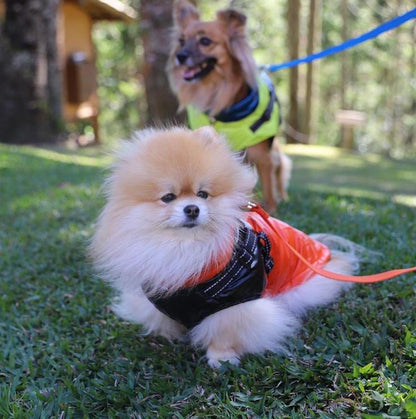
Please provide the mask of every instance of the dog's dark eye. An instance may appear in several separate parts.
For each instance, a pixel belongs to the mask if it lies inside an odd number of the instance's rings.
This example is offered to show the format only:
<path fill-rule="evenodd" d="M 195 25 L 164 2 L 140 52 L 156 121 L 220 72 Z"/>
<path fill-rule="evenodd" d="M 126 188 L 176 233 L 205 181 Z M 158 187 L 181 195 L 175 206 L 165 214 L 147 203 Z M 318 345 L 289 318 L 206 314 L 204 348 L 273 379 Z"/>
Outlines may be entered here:
<path fill-rule="evenodd" d="M 202 190 L 198 192 L 197 195 L 199 197 L 203 199 L 207 199 L 209 195 L 207 195 L 209 194 L 205 191 Z"/>
<path fill-rule="evenodd" d="M 179 40 L 179 43 L 182 48 L 185 44 L 185 40 L 182 36 Z"/>
<path fill-rule="evenodd" d="M 206 37 L 202 37 L 199 39 L 199 43 L 203 46 L 209 46 L 212 42 L 212 40 Z"/>
<path fill-rule="evenodd" d="M 176 199 L 177 198 L 175 194 L 171 193 L 168 193 L 161 197 L 161 199 L 164 203 L 168 203 Z"/>

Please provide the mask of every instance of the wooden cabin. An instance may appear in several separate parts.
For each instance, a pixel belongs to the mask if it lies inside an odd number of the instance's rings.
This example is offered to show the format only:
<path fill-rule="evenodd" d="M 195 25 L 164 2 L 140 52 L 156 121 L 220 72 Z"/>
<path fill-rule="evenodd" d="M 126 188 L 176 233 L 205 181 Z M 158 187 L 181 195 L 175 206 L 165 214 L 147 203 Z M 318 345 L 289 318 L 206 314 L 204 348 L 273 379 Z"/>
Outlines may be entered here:
<path fill-rule="evenodd" d="M 94 23 L 98 21 L 120 21 L 130 23 L 136 19 L 136 12 L 119 0 L 61 0 L 57 20 L 57 40 L 63 84 L 62 92 L 63 110 L 64 119 L 68 122 L 73 122 L 80 119 L 89 119 L 94 127 L 95 140 L 99 139 L 99 132 L 97 119 L 99 110 L 97 94 L 95 51 L 92 38 L 92 31 Z M 4 0 L 0 0 L 0 18 L 4 16 L 5 10 Z"/>

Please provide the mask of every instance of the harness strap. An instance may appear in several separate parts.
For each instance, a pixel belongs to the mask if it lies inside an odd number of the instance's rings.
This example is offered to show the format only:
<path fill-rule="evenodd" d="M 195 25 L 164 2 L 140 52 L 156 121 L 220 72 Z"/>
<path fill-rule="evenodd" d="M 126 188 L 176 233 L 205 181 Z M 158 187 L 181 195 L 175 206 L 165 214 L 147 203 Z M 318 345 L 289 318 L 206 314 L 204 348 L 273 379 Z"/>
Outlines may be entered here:
<path fill-rule="evenodd" d="M 207 317 L 217 312 L 233 306 L 260 298 L 266 285 L 266 275 L 268 260 L 272 258 L 263 248 L 263 244 L 257 233 L 243 223 L 241 223 L 238 233 L 238 238 L 234 248 L 233 255 L 227 266 L 213 277 L 205 281 L 192 286 L 180 288 L 172 294 L 159 296 L 150 295 L 143 289 L 148 298 L 158 310 L 190 329 L 194 327 Z"/>
<path fill-rule="evenodd" d="M 281 232 L 270 223 L 271 228 L 288 248 L 309 268 L 317 274 L 330 279 L 346 282 L 367 283 L 372 283 L 381 282 L 398 276 L 404 274 L 412 272 L 416 272 L 416 266 L 409 268 L 397 269 L 370 275 L 365 275 L 359 276 L 342 274 L 321 269 L 315 267 L 311 264 L 289 243 L 285 240 Z M 246 206 L 249 210 L 257 213 L 265 220 L 269 219 L 269 214 L 260 206 L 255 203 L 250 203 Z"/>
<path fill-rule="evenodd" d="M 250 127 L 251 132 L 256 132 L 266 121 L 270 120 L 275 102 L 277 102 L 277 97 L 273 87 L 272 87 L 267 83 L 269 91 L 269 101 L 266 108 L 263 113 L 258 120 L 256 120 Z"/>
<path fill-rule="evenodd" d="M 259 91 L 251 89 L 248 96 L 228 109 L 222 111 L 214 117 L 214 121 L 227 122 L 232 122 L 240 120 L 244 118 L 255 111 L 259 103 Z M 266 122 L 270 120 L 275 105 L 276 103 L 280 110 L 280 103 L 272 83 L 267 74 L 263 73 L 262 78 L 267 85 L 268 95 L 269 97 L 267 105 L 259 118 L 249 126 L 250 130 L 254 133 Z M 279 126 L 281 123 L 281 114 L 279 111 Z"/>
<path fill-rule="evenodd" d="M 274 87 L 270 79 L 266 74 L 262 74 L 262 76 L 267 85 L 269 93 L 269 101 L 267 106 L 263 113 L 258 120 L 253 123 L 250 127 L 250 129 L 253 133 L 257 131 L 264 123 L 270 120 L 275 104 L 277 105 L 279 111 L 278 114 L 278 123 L 280 127 L 282 120 L 282 116 L 280 110 L 281 108 L 279 100 Z"/>

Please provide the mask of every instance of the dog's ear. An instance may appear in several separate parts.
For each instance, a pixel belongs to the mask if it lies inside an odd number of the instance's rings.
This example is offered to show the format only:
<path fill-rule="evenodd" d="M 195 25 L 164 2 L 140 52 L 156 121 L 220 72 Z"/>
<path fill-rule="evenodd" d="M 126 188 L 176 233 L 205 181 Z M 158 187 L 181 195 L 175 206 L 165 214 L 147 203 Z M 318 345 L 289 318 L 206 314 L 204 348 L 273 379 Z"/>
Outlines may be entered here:
<path fill-rule="evenodd" d="M 188 26 L 191 21 L 198 21 L 200 16 L 197 7 L 193 1 L 183 0 L 176 0 L 174 4 L 173 11 L 173 16 L 174 22 L 176 27 L 180 28 L 182 30 Z"/>
<path fill-rule="evenodd" d="M 226 25 L 228 31 L 230 36 L 236 35 L 240 33 L 244 36 L 245 32 L 245 26 L 247 18 L 244 14 L 234 9 L 224 9 L 226 10 L 221 10 L 217 12 L 217 19 Z"/>
<path fill-rule="evenodd" d="M 230 53 L 240 62 L 245 79 L 250 87 L 255 88 L 257 84 L 257 69 L 246 35 L 246 23 L 247 19 L 244 14 L 234 9 L 225 9 L 217 12 L 217 20 L 225 26 L 228 34 Z"/>

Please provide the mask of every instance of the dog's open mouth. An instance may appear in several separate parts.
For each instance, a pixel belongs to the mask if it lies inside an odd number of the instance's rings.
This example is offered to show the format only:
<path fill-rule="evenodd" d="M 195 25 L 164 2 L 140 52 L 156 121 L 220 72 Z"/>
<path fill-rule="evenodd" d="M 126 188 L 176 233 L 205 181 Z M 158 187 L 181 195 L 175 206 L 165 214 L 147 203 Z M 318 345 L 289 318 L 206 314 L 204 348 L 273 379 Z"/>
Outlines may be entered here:
<path fill-rule="evenodd" d="M 195 66 L 185 68 L 183 74 L 183 79 L 186 81 L 191 81 L 199 79 L 204 77 L 210 73 L 214 68 L 216 64 L 217 60 L 214 57 L 208 58 L 201 63 Z"/>

